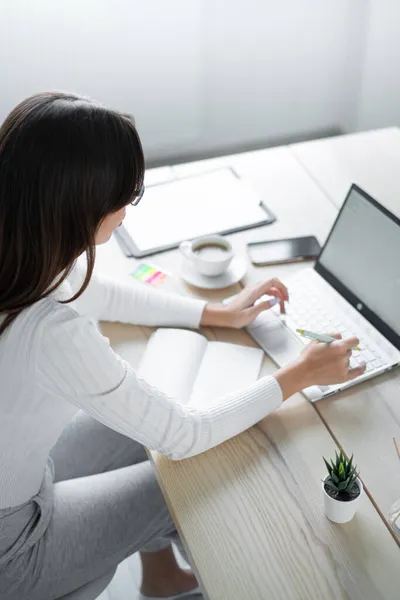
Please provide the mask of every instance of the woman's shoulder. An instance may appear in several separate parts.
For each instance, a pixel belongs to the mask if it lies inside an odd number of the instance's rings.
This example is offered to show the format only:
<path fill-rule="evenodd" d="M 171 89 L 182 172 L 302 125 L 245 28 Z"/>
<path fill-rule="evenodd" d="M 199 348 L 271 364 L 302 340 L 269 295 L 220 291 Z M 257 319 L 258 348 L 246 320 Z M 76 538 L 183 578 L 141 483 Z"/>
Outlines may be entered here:
<path fill-rule="evenodd" d="M 103 336 L 99 330 L 96 322 L 79 312 L 69 305 L 61 304 L 49 298 L 41 300 L 44 317 L 37 341 L 36 363 L 37 379 L 41 387 L 52 393 L 57 392 L 67 398 L 80 397 L 84 395 L 101 393 L 112 388 L 114 384 L 118 383 L 123 379 L 126 370 L 122 361 L 111 349 L 109 340 Z M 114 383 L 110 386 L 110 377 Z"/>
<path fill-rule="evenodd" d="M 87 336 L 87 327 L 90 326 L 90 321 L 81 316 L 72 306 L 62 304 L 47 296 L 22 311 L 8 327 L 0 337 L 0 344 L 2 356 L 0 374 L 13 373 L 14 363 L 18 362 L 19 373 L 25 373 L 26 377 L 32 387 L 37 379 L 39 372 L 46 370 L 50 360 L 64 360 L 66 355 L 73 356 L 77 345 L 75 339 L 84 340 Z"/>
<path fill-rule="evenodd" d="M 38 329 L 45 329 L 50 326 L 55 325 L 58 323 L 65 323 L 72 322 L 80 316 L 75 307 L 74 303 L 70 304 L 65 304 L 51 296 L 48 296 L 36 302 L 32 305 L 21 312 L 19 316 L 24 322 L 25 326 L 30 322 Z"/>
<path fill-rule="evenodd" d="M 37 302 L 35 307 L 32 307 L 32 317 L 36 320 L 42 341 L 45 342 L 50 340 L 53 342 L 64 341 L 73 335 L 74 338 L 87 336 L 89 331 L 96 328 L 92 320 L 78 312 L 74 303 L 69 303 L 65 304 L 51 297 L 47 297 Z M 29 313 L 26 318 L 29 318 Z"/>
<path fill-rule="evenodd" d="M 99 346 L 108 341 L 101 334 L 96 324 L 89 318 L 81 314 L 72 306 L 68 304 L 63 304 L 50 298 L 45 298 L 38 302 L 36 307 L 32 309 L 36 314 L 37 328 L 32 337 L 33 343 L 36 347 L 36 364 L 40 371 L 48 371 L 53 364 L 53 371 L 62 372 L 62 364 L 74 365 L 75 372 L 81 368 L 90 355 L 97 355 Z"/>
<path fill-rule="evenodd" d="M 19 344 L 23 345 L 25 351 L 37 351 L 43 344 L 56 346 L 62 340 L 64 344 L 71 336 L 83 335 L 94 326 L 90 319 L 81 315 L 75 308 L 74 303 L 64 304 L 52 296 L 48 296 L 36 302 L 23 310 L 8 327 L 4 336 L 0 336 L 0 342 L 14 347 Z"/>

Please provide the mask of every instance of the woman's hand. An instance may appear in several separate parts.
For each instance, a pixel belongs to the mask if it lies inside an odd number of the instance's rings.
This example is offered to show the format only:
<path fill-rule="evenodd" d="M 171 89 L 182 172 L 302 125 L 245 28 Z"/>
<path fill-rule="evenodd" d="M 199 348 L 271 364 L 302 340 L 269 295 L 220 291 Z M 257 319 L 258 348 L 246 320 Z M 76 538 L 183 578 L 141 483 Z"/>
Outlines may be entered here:
<path fill-rule="evenodd" d="M 359 340 L 355 337 L 342 340 L 339 335 L 333 335 L 339 340 L 329 344 L 313 342 L 304 348 L 297 360 L 277 372 L 275 376 L 282 389 L 284 399 L 303 389 L 312 385 L 325 385 L 341 383 L 348 381 L 363 374 L 366 368 L 365 364 L 353 369 L 349 369 L 349 361 L 353 348 L 359 344 Z"/>
<path fill-rule="evenodd" d="M 285 313 L 285 302 L 289 300 L 288 291 L 284 284 L 279 279 L 275 278 L 253 286 L 246 287 L 227 304 L 209 304 L 205 307 L 200 324 L 203 326 L 214 326 L 229 327 L 239 329 L 248 325 L 262 312 L 272 307 L 276 303 L 269 300 L 262 301 L 255 305 L 255 302 L 265 295 L 272 296 L 280 301 L 281 313 Z"/>

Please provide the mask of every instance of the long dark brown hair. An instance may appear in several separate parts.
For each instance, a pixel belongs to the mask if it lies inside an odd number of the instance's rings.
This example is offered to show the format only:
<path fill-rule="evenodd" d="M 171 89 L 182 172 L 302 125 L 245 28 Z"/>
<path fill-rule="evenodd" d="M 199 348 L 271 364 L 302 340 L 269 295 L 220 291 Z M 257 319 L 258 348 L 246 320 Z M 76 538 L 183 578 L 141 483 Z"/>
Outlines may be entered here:
<path fill-rule="evenodd" d="M 6 315 L 0 326 L 0 335 L 21 311 L 54 291 L 69 274 L 78 256 L 85 252 L 87 257 L 87 273 L 81 289 L 66 302 L 71 302 L 80 296 L 86 288 L 92 275 L 95 257 L 95 236 L 103 218 L 127 205 L 140 190 L 144 177 L 144 159 L 141 143 L 132 118 L 116 111 L 108 109 L 93 100 L 70 94 L 53 92 L 34 95 L 21 103 L 11 112 L 0 129 L 0 315 Z"/>

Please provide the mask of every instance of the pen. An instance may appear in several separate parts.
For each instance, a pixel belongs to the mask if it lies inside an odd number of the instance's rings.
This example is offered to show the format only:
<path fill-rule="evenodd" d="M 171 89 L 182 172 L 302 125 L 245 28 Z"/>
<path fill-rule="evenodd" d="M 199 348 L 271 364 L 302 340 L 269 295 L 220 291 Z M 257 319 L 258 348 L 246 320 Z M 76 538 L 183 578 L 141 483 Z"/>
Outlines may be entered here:
<path fill-rule="evenodd" d="M 296 332 L 300 334 L 300 335 L 309 339 L 314 340 L 319 342 L 330 343 L 337 341 L 337 338 L 335 338 L 325 334 L 319 334 L 309 331 L 302 329 L 296 329 Z M 362 350 L 357 346 L 352 349 L 358 351 Z"/>

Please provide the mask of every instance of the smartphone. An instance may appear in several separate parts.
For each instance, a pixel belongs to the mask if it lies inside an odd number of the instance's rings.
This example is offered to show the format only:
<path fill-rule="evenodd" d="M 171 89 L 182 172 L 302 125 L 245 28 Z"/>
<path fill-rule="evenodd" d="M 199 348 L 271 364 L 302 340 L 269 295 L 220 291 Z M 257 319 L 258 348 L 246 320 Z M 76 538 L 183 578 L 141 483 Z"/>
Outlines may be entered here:
<path fill-rule="evenodd" d="M 251 262 L 255 265 L 267 265 L 284 264 L 298 261 L 311 260 L 316 259 L 320 252 L 321 248 L 315 236 L 308 236 L 304 237 L 266 241 L 250 242 L 247 244 Z"/>

